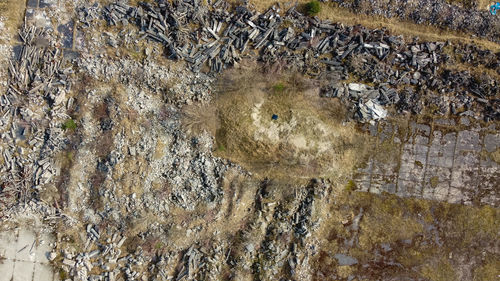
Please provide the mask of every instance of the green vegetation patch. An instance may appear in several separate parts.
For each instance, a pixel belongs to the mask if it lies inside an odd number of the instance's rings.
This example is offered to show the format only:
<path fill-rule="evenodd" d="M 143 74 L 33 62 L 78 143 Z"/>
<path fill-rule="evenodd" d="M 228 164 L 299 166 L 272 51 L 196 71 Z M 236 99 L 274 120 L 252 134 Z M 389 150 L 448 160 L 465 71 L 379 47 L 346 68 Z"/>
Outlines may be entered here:
<path fill-rule="evenodd" d="M 432 188 L 436 188 L 439 183 L 439 178 L 436 176 L 434 176 L 430 178 L 430 184 Z"/>
<path fill-rule="evenodd" d="M 317 14 L 321 11 L 321 3 L 318 1 L 315 0 L 308 2 L 305 6 L 306 11 L 308 15 L 313 16 Z"/>
<path fill-rule="evenodd" d="M 68 276 L 67 272 L 63 269 L 61 269 L 63 268 L 59 269 L 59 279 L 62 280 L 66 280 Z"/>
<path fill-rule="evenodd" d="M 76 122 L 72 119 L 68 119 L 68 120 L 64 122 L 62 126 L 63 130 L 72 130 L 72 131 L 76 129 L 77 127 L 77 126 Z"/>
<path fill-rule="evenodd" d="M 356 189 L 356 185 L 354 181 L 353 180 L 349 180 L 345 187 L 346 191 L 354 191 Z"/>
<path fill-rule="evenodd" d="M 273 90 L 276 92 L 282 92 L 285 88 L 285 84 L 281 82 L 279 83 L 278 83 L 274 85 L 273 86 Z"/>

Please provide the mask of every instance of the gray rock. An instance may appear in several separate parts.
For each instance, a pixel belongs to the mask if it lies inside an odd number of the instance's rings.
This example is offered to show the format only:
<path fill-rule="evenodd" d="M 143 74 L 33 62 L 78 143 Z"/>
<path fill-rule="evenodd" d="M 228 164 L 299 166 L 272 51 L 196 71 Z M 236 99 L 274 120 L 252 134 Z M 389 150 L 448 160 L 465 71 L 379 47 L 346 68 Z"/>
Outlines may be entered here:
<path fill-rule="evenodd" d="M 339 265 L 343 266 L 347 266 L 354 265 L 358 263 L 357 259 L 343 254 L 335 254 L 334 256 L 339 264 Z"/>
<path fill-rule="evenodd" d="M 47 257 L 49 261 L 53 261 L 57 256 L 57 253 L 55 252 L 49 252 L 51 253 L 47 253 Z"/>

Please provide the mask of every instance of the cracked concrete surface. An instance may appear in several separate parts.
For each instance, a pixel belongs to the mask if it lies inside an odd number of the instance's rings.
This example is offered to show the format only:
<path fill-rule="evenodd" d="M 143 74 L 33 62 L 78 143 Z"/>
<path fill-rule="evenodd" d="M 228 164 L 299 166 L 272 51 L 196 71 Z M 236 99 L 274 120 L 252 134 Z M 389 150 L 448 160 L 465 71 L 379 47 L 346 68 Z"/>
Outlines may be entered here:
<path fill-rule="evenodd" d="M 391 121 L 383 122 L 368 129 L 372 135 L 378 136 L 376 153 L 370 159 L 365 167 L 358 170 L 355 181 L 360 190 L 375 193 L 387 192 L 404 197 L 410 196 L 454 203 L 470 204 L 474 202 L 498 206 L 500 169 L 493 155 L 499 149 L 500 135 L 494 124 L 487 127 L 472 125 L 467 122 L 457 125 L 454 120 L 439 119 L 429 122 L 421 122 L 409 121 L 407 128 Z M 380 154 L 384 154 L 384 159 L 380 161 Z"/>
<path fill-rule="evenodd" d="M 51 249 L 49 244 L 53 242 L 53 238 L 47 234 L 41 234 L 38 236 L 32 231 L 25 229 L 18 229 L 2 232 L 0 232 L 0 281 L 55 281 L 59 280 L 58 276 L 54 274 L 48 259 L 48 254 Z"/>

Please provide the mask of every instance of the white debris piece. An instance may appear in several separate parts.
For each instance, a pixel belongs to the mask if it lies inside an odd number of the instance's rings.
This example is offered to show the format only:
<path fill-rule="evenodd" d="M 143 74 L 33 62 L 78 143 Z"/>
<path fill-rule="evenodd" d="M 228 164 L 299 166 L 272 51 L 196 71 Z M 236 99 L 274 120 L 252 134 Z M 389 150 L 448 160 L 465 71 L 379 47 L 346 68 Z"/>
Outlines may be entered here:
<path fill-rule="evenodd" d="M 358 83 L 350 83 L 348 84 L 349 90 L 360 92 L 367 90 L 366 85 Z"/>
<path fill-rule="evenodd" d="M 384 119 L 387 115 L 387 111 L 380 105 L 374 101 L 373 100 L 369 100 L 366 102 L 360 102 L 359 105 L 359 111 L 361 115 L 361 118 L 366 121 Z"/>

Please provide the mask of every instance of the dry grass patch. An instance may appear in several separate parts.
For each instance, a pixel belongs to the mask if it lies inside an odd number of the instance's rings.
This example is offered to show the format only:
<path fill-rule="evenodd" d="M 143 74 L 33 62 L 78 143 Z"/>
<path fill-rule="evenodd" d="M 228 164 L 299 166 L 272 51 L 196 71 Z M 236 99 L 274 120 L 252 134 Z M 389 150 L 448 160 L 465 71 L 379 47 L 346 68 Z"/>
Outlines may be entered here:
<path fill-rule="evenodd" d="M 498 232 L 500 225 L 500 210 L 487 206 L 478 207 L 457 205 L 420 199 L 402 198 L 386 193 L 379 195 L 361 192 L 342 191 L 332 194 L 334 202 L 326 208 L 318 209 L 318 215 L 322 221 L 320 228 L 312 236 L 319 241 L 320 254 L 313 259 L 312 266 L 324 276 L 342 275 L 333 258 L 334 253 L 345 253 L 357 259 L 361 265 L 371 265 L 366 268 L 360 266 L 356 268 L 356 275 L 362 274 L 370 280 L 387 280 L 407 275 L 413 279 L 425 278 L 427 280 L 490 280 L 498 275 L 498 264 L 499 258 L 496 248 Z M 352 229 L 354 218 L 360 214 L 363 209 L 358 232 Z M 387 251 L 380 250 L 382 245 L 390 245 L 391 250 Z M 397 268 L 383 262 L 390 261 L 398 264 Z M 347 241 L 355 241 L 351 246 L 347 246 Z"/>
<path fill-rule="evenodd" d="M 24 18 L 26 5 L 26 1 L 22 0 L 0 0 L 0 22 L 3 22 L 4 26 L 1 28 L 0 43 L 13 43 L 17 34 L 18 29 L 22 23 Z M 2 37 L 6 35 L 11 41 L 9 42 L 2 42 Z"/>
<path fill-rule="evenodd" d="M 474 0 L 478 3 L 477 5 L 477 9 L 480 10 L 489 10 L 490 6 L 494 1 L 490 0 Z"/>
<path fill-rule="evenodd" d="M 476 7 L 476 6 L 479 7 L 480 6 L 482 1 L 478 0 L 446 0 L 446 2 L 462 7 L 469 9 L 472 9 Z"/>
<path fill-rule="evenodd" d="M 350 173 L 356 164 L 364 159 L 368 152 L 369 145 L 372 141 L 367 135 L 359 132 L 352 123 L 343 123 L 346 107 L 333 99 L 319 98 L 318 89 L 312 81 L 296 75 L 288 74 L 270 76 L 254 70 L 235 69 L 227 72 L 222 79 L 216 103 L 220 125 L 216 133 L 217 148 L 216 155 L 232 160 L 260 176 L 278 179 L 307 179 L 311 177 L 341 177 Z"/>
<path fill-rule="evenodd" d="M 497 255 L 497 257 L 488 256 L 486 259 L 485 265 L 475 269 L 474 274 L 474 280 L 481 281 L 496 280 L 494 279 L 499 277 L 500 275 L 500 259 Z"/>
<path fill-rule="evenodd" d="M 187 132 L 191 134 L 201 134 L 204 130 L 211 134 L 215 135 L 218 125 L 217 118 L 217 111 L 215 105 L 204 105 L 194 104 L 192 105 L 188 105 L 183 108 L 183 114 L 182 123 Z"/>

